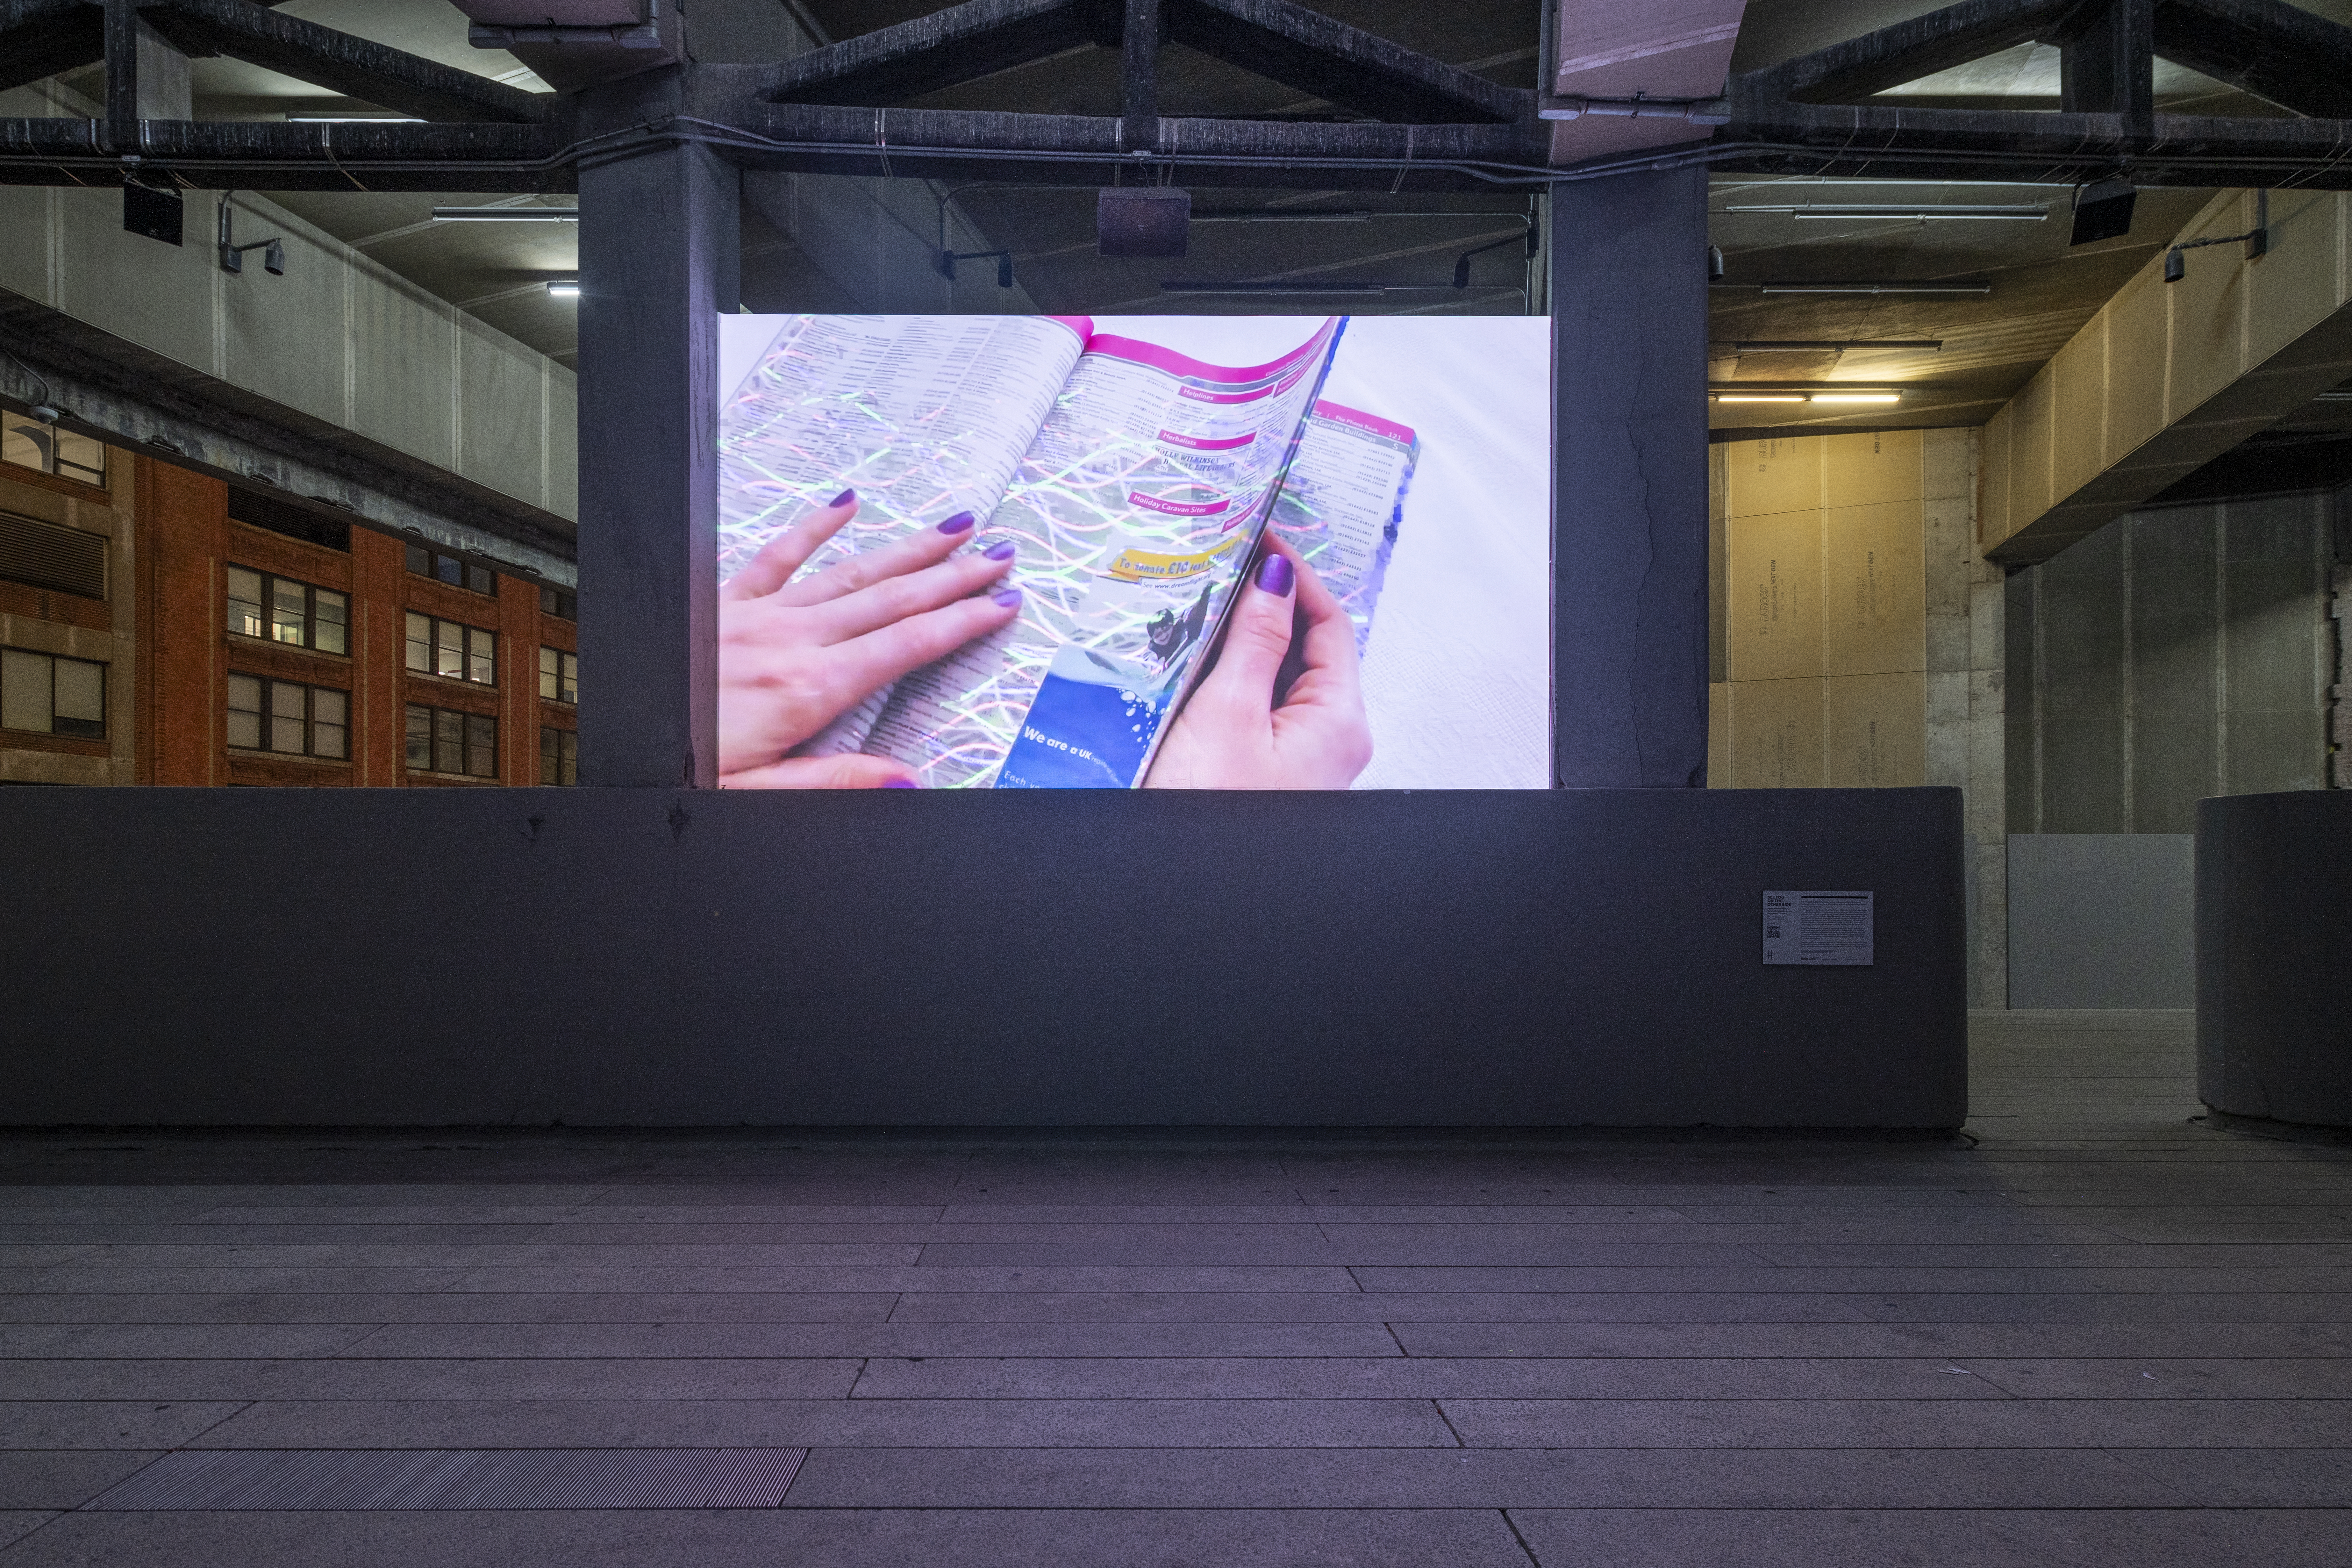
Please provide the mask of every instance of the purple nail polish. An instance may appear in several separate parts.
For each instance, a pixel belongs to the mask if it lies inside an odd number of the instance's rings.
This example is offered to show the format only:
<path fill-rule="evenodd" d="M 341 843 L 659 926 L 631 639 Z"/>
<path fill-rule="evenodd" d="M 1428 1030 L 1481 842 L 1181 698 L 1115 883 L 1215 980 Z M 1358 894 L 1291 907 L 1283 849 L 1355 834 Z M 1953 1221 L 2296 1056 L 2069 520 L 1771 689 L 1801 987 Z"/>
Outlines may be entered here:
<path fill-rule="evenodd" d="M 1288 596 L 1294 585 L 1295 574 L 1291 562 L 1286 557 L 1276 553 L 1266 556 L 1255 577 L 1256 585 L 1262 590 L 1278 596 Z"/>
<path fill-rule="evenodd" d="M 912 789 L 920 787 L 915 781 L 903 778 L 893 778 L 885 782 L 882 787 L 893 789 Z"/>
<path fill-rule="evenodd" d="M 856 491 L 852 488 L 844 490 L 828 503 L 829 506 L 836 508 L 849 504 L 856 499 Z"/>
<path fill-rule="evenodd" d="M 1019 589 L 1007 589 L 992 595 L 992 602 L 1000 607 L 1011 608 L 1018 606 L 1022 603 L 1023 595 Z"/>
<path fill-rule="evenodd" d="M 993 544 L 982 552 L 987 559 L 1001 561 L 1010 559 L 1016 553 L 1016 546 L 1013 542 L 1005 541 Z"/>
<path fill-rule="evenodd" d="M 954 514 L 938 525 L 939 531 L 949 535 L 960 534 L 969 531 L 974 526 L 975 520 L 971 511 L 966 510 Z"/>

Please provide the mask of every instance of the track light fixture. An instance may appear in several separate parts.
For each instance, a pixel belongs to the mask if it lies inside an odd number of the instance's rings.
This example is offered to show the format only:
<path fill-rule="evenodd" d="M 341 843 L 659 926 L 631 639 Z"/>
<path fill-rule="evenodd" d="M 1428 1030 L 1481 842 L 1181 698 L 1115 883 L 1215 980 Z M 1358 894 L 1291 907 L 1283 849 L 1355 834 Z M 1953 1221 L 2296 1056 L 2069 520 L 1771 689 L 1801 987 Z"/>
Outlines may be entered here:
<path fill-rule="evenodd" d="M 2167 250 L 2163 267 L 2163 279 L 2168 284 L 2180 281 L 2185 276 L 2185 250 L 2244 241 L 2246 259 L 2252 260 L 2267 254 L 2267 191 L 2257 191 L 2255 226 L 2242 234 L 2175 243 Z"/>
<path fill-rule="evenodd" d="M 285 253 L 281 236 L 241 244 L 233 242 L 231 193 L 223 193 L 218 205 L 217 218 L 217 251 L 220 269 L 232 273 L 242 273 L 244 252 L 255 249 L 263 250 L 265 270 L 273 275 L 283 275 L 285 271 Z"/>
<path fill-rule="evenodd" d="M 997 263 L 997 287 L 1007 290 L 1013 286 L 1013 254 L 1008 248 L 983 252 L 960 253 L 943 250 L 940 254 L 940 266 L 943 276 L 952 282 L 957 277 L 957 264 L 963 260 L 994 258 Z"/>

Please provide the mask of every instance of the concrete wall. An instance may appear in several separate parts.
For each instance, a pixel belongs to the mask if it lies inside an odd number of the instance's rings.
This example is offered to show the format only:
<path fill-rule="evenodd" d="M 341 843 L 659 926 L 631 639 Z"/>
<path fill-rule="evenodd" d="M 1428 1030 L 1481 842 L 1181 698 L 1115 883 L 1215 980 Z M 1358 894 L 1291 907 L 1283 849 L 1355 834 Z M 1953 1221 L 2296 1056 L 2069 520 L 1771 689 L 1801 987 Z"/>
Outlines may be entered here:
<path fill-rule="evenodd" d="M 2150 260 L 1985 426 L 1984 539 L 1988 552 L 2012 564 L 2045 560 L 2352 375 L 2352 193 L 2231 191 L 2218 195 L 2178 237 L 2208 238 L 2247 232 L 2266 211 L 2269 252 L 2251 260 L 2241 245 L 2218 245 L 2185 253 L 2186 275 L 2178 284 L 2163 282 L 2161 255 Z"/>
<path fill-rule="evenodd" d="M 1043 1124 L 1957 1126 L 1967 1113 L 1959 799 L 1952 790 L 1331 793 L 1081 792 L 261 791 L 257 790 L 0 791 L 11 897 L 0 900 L 0 952 L 8 954 L 11 1048 L 0 1052 L 0 1124 Z M 1767 969 L 1759 961 L 1762 889 L 1864 887 L 1878 893 L 1873 966 Z"/>
<path fill-rule="evenodd" d="M 2021 1009 L 2144 1008 L 2176 1009 L 2194 1006 L 2194 839 L 2188 834 L 2017 834 L 2009 837 L 2009 1006 Z"/>
<path fill-rule="evenodd" d="M 2014 833 L 2179 835 L 2191 831 L 2195 802 L 2205 796 L 2326 787 L 2330 689 L 2336 678 L 2336 626 L 2330 616 L 2334 500 L 2324 491 L 2224 500 L 2133 512 L 2007 582 L 2010 826 Z"/>
<path fill-rule="evenodd" d="M 193 191 L 185 197 L 185 243 L 178 248 L 122 231 L 119 192 L 0 185 L 0 287 L 218 380 L 568 520 L 576 518 L 575 374 L 250 192 L 231 197 L 237 240 L 283 236 L 288 258 L 284 276 L 268 275 L 254 251 L 238 275 L 222 271 L 213 252 L 216 194 Z M 96 115 L 100 110 L 50 82 L 0 93 L 0 115 Z"/>
<path fill-rule="evenodd" d="M 1711 449 L 1713 621 L 1708 786 L 1722 789 L 1940 784 L 1964 790 L 1977 905 L 1971 926 L 1972 1005 L 2001 1006 L 2006 980 L 2001 572 L 1983 561 L 1976 541 L 1977 430 L 1958 428 L 1717 443 Z"/>

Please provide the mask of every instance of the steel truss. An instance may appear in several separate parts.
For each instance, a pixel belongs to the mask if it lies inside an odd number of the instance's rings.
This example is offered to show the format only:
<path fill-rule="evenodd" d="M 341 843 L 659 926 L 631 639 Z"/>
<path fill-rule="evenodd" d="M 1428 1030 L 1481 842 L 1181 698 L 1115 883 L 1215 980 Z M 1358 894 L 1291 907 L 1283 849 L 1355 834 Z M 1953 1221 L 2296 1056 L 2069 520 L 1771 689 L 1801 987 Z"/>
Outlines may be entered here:
<path fill-rule="evenodd" d="M 1728 170 L 1880 177 L 2085 179 L 2123 172 L 2141 184 L 2352 187 L 2352 31 L 2273 0 L 1970 0 L 1731 81 L 1722 106 L 1728 122 L 1688 145 L 1553 169 L 1535 94 L 1498 85 L 1286 0 L 977 0 L 772 65 L 674 64 L 560 93 L 530 93 L 239 0 L 0 0 L 0 89 L 103 61 L 108 75 L 102 119 L 0 118 L 0 183 L 101 185 L 133 180 L 210 188 L 572 192 L 581 163 L 656 141 L 703 141 L 744 169 L 1090 185 L 1122 182 L 1423 191 L 1523 185 L 1699 162 Z M 189 55 L 230 55 L 425 122 L 304 123 L 140 119 L 136 37 L 142 22 Z M 1087 44 L 1126 54 L 1122 113 L 1096 116 L 911 109 L 906 100 Z M 1291 86 L 1332 106 L 1325 120 L 1171 118 L 1158 113 L 1156 56 L 1164 42 L 1181 43 Z M 2029 41 L 2056 44 L 2065 65 L 2059 111 L 1901 107 L 1873 93 Z M 2150 84 L 2158 54 L 2291 110 L 2294 118 L 2225 118 L 2157 113 Z"/>

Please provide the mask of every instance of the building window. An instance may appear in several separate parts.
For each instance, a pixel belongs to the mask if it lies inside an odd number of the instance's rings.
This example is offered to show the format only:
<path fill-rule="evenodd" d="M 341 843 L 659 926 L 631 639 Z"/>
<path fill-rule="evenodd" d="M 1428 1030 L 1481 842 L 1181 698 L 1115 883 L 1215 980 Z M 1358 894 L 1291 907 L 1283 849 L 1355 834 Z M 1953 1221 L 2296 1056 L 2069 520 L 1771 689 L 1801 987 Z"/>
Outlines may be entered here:
<path fill-rule="evenodd" d="M 344 552 L 350 550 L 350 524 L 346 521 L 320 515 L 277 496 L 232 485 L 228 491 L 227 513 L 233 521 Z"/>
<path fill-rule="evenodd" d="M 540 589 L 540 605 L 542 614 L 576 621 L 576 595 L 574 592 L 543 584 Z"/>
<path fill-rule="evenodd" d="M 539 651 L 539 691 L 542 698 L 566 703 L 577 704 L 577 654 L 543 645 Z"/>
<path fill-rule="evenodd" d="M 93 532 L 55 525 L 0 511 L 0 576 L 34 586 L 101 600 L 106 595 L 106 537 Z"/>
<path fill-rule="evenodd" d="M 542 784 L 569 786 L 577 784 L 577 737 L 575 731 L 543 726 L 541 730 L 541 760 L 539 782 Z"/>
<path fill-rule="evenodd" d="M 91 739 L 105 738 L 105 664 L 9 648 L 0 650 L 0 728 Z"/>
<path fill-rule="evenodd" d="M 13 413 L 0 413 L 0 460 L 103 488 L 104 482 L 104 444 Z"/>
<path fill-rule="evenodd" d="M 230 632 L 340 655 L 348 653 L 348 600 L 344 594 L 235 566 L 226 568 L 227 592 L 226 627 Z"/>
<path fill-rule="evenodd" d="M 492 717 L 412 705 L 405 710 L 406 765 L 413 770 L 488 778 L 497 778 L 497 721 Z"/>
<path fill-rule="evenodd" d="M 457 557 L 434 552 L 424 546 L 410 543 L 406 548 L 406 563 L 409 572 L 485 595 L 496 595 L 496 574 L 489 568 L 467 563 Z"/>
<path fill-rule="evenodd" d="M 495 632 L 437 619 L 410 611 L 406 616 L 406 667 L 409 670 L 487 685 L 496 685 Z"/>
<path fill-rule="evenodd" d="M 232 748 L 341 761 L 348 758 L 348 694 L 343 690 L 232 673 L 227 678 L 227 744 Z"/>

